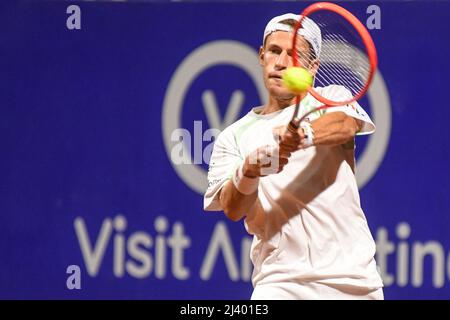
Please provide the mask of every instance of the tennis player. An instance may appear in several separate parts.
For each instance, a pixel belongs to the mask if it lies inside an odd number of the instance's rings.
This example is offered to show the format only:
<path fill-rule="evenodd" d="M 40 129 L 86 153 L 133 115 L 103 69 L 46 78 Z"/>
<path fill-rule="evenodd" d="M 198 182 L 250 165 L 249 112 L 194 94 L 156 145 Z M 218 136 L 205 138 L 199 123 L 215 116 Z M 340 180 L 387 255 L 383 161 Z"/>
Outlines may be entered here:
<path fill-rule="evenodd" d="M 360 204 L 359 194 L 354 172 L 354 135 L 374 133 L 375 126 L 367 114 L 358 103 L 324 110 L 311 115 L 306 124 L 302 124 L 297 133 L 290 133 L 286 127 L 293 115 L 295 98 L 283 85 L 281 77 L 286 68 L 291 67 L 291 29 L 300 16 L 292 14 L 285 14 L 271 19 L 265 29 L 259 54 L 265 85 L 269 95 L 267 103 L 251 110 L 242 118 L 225 129 L 215 142 L 208 175 L 208 188 L 204 196 L 204 209 L 212 211 L 223 211 L 227 217 L 234 221 L 244 218 L 247 231 L 254 236 L 251 248 L 251 257 L 254 267 L 252 282 L 254 289 L 251 299 L 383 299 L 382 282 L 374 260 L 375 244 Z M 319 26 L 307 19 L 298 33 L 300 56 L 304 58 L 304 64 L 313 76 L 320 66 L 321 38 Z M 342 87 L 335 85 L 316 89 L 322 96 L 337 101 L 344 101 L 350 92 Z M 321 104 L 308 94 L 302 97 L 300 108 L 301 114 Z"/>

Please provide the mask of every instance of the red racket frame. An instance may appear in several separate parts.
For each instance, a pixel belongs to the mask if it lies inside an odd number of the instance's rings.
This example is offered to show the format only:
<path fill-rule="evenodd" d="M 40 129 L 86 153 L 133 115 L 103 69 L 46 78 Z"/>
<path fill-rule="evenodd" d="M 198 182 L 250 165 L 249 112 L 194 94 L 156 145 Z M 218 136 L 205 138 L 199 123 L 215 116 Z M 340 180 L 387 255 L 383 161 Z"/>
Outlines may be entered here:
<path fill-rule="evenodd" d="M 348 21 L 355 29 L 361 37 L 368 55 L 370 66 L 369 76 L 362 90 L 351 99 L 346 101 L 334 101 L 324 98 L 311 87 L 307 91 L 316 99 L 326 105 L 315 110 L 315 111 L 333 106 L 345 105 L 360 99 L 367 91 L 373 78 L 377 65 L 378 60 L 375 46 L 371 36 L 363 24 L 351 13 L 347 10 L 335 4 L 327 2 L 320 2 L 308 6 L 301 14 L 301 19 L 296 24 L 293 30 L 292 51 L 292 57 L 294 66 L 301 66 L 298 59 L 297 51 L 295 50 L 297 37 L 297 31 L 301 28 L 303 20 L 310 15 L 315 12 L 324 10 L 328 10 L 340 15 Z M 297 102 L 298 104 L 301 96 L 297 96 Z"/>

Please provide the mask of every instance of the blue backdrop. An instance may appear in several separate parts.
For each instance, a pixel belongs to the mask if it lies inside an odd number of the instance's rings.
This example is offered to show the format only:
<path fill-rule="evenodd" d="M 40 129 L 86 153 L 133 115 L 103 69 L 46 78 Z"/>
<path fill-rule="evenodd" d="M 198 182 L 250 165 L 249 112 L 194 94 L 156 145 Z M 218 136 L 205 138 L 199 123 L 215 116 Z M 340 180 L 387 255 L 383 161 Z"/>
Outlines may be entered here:
<path fill-rule="evenodd" d="M 81 29 L 68 29 L 67 22 L 73 13 L 65 11 L 71 2 L 1 1 L 0 6 L 0 175 L 0 298 L 249 299 L 252 289 L 250 282 L 251 267 L 248 257 L 250 239 L 241 223 L 228 222 L 222 213 L 205 213 L 202 208 L 202 193 L 211 143 L 207 130 L 213 127 L 220 129 L 264 100 L 256 57 L 265 24 L 272 16 L 287 12 L 301 12 L 306 3 L 233 2 L 229 3 L 76 3 L 81 11 Z M 405 2 L 346 2 L 341 4 L 365 22 L 375 11 L 366 12 L 369 5 L 379 5 L 381 28 L 370 30 L 378 49 L 379 73 L 369 96 L 360 101 L 378 124 L 376 136 L 358 138 L 358 176 L 362 205 L 378 247 L 377 260 L 384 279 L 386 299 L 450 298 L 449 171 L 448 87 L 450 83 L 449 2 Z M 182 153 L 193 161 L 182 164 L 174 163 L 174 155 Z M 76 265 L 80 271 L 81 289 L 71 289 L 70 283 L 76 283 Z M 174 128 L 185 128 L 182 144 L 172 133 Z"/>

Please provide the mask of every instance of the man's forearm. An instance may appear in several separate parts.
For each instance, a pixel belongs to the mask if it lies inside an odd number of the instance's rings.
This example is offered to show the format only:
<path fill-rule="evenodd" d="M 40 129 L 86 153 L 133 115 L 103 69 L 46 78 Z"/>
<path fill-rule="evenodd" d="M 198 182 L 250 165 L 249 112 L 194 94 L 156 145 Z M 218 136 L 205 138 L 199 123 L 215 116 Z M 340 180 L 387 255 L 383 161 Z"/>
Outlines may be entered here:
<path fill-rule="evenodd" d="M 347 142 L 354 137 L 361 128 L 362 125 L 360 121 L 341 112 L 332 112 L 321 117 L 311 123 L 314 134 L 314 145 L 339 145 Z"/>
<path fill-rule="evenodd" d="M 234 185 L 231 180 L 226 182 L 221 191 L 219 196 L 219 200 L 226 216 L 232 220 L 237 221 L 243 218 L 248 212 L 254 204 L 257 198 L 257 191 L 249 195 L 241 194 Z"/>

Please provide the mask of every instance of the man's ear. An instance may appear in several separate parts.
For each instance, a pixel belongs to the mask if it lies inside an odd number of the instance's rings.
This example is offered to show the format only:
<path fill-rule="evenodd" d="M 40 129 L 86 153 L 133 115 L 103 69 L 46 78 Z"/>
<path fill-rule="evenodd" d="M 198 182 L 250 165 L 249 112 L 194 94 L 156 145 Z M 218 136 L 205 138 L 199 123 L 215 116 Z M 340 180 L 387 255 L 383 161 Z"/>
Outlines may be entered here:
<path fill-rule="evenodd" d="M 259 63 L 262 67 L 263 65 L 264 56 L 265 52 L 263 46 L 261 46 L 259 50 Z"/>
<path fill-rule="evenodd" d="M 310 73 L 314 78 L 318 70 L 320 65 L 320 61 L 317 59 L 316 59 L 312 61 L 308 69 Z"/>

